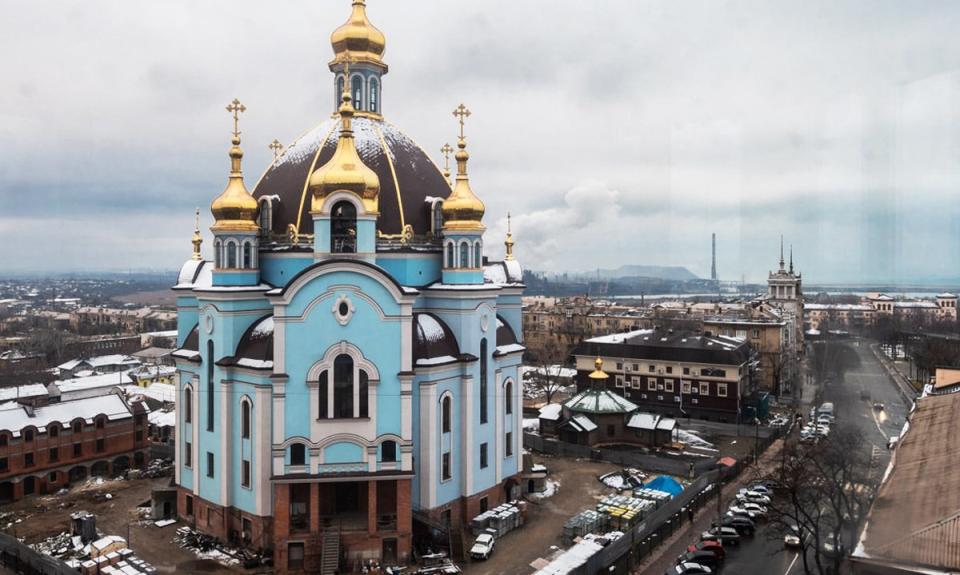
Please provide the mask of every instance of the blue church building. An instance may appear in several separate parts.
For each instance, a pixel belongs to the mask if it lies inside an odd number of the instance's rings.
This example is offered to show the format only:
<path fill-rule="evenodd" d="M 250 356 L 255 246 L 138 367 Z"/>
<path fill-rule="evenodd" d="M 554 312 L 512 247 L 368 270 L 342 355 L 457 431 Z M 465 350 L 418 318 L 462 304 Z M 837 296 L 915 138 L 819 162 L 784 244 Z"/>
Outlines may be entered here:
<path fill-rule="evenodd" d="M 178 309 L 176 475 L 179 516 L 204 532 L 273 552 L 276 573 L 350 572 L 360 561 L 405 562 L 411 554 L 413 514 L 459 526 L 483 511 L 519 495 L 522 445 L 522 393 L 518 370 L 523 352 L 521 322 L 522 273 L 508 233 L 504 262 L 490 262 L 484 256 L 484 204 L 470 186 L 464 122 L 470 113 L 463 105 L 454 112 L 461 122 L 452 181 L 416 143 L 383 118 L 384 36 L 367 18 L 365 0 L 353 0 L 351 18 L 333 33 L 332 85 L 333 114 L 280 152 L 250 192 L 245 185 L 238 120 L 245 107 L 236 100 L 228 107 L 234 118 L 228 185 L 211 203 L 213 260 L 202 259 L 199 225 L 195 233 L 193 258 L 183 265 L 175 288 Z"/>

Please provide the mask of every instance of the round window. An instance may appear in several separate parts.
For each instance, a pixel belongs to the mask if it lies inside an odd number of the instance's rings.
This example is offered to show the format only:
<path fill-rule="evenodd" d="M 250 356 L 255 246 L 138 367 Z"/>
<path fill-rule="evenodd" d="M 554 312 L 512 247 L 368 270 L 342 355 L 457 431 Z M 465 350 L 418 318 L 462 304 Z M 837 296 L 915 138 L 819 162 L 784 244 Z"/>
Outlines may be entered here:
<path fill-rule="evenodd" d="M 346 317 L 349 313 L 349 305 L 346 301 L 342 301 L 339 305 L 338 310 L 339 316 Z"/>

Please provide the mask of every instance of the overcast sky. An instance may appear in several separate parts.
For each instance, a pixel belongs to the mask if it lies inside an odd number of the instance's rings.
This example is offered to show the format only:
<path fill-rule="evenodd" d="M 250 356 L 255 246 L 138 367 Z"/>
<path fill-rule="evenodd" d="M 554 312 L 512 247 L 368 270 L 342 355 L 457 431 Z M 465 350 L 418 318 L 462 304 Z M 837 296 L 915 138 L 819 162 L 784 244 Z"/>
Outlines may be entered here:
<path fill-rule="evenodd" d="M 960 277 L 960 1 L 776 1 L 368 0 L 370 18 L 388 37 L 383 113 L 432 154 L 455 137 L 454 107 L 463 100 L 474 113 L 468 126 L 473 187 L 487 204 L 487 253 L 499 258 L 507 209 L 513 211 L 518 255 L 529 269 L 583 270 L 631 263 L 681 265 L 709 277 L 711 232 L 717 232 L 721 279 L 760 279 L 776 264 L 779 233 L 795 246 L 797 264 L 809 282 L 895 279 L 904 282 Z M 270 158 L 267 144 L 275 138 L 287 143 L 331 113 L 330 32 L 349 15 L 349 0 L 219 1 L 64 0 L 27 2 L 0 0 L 0 267 L 6 270 L 173 269 L 189 256 L 194 206 L 201 206 L 205 232 L 210 224 L 209 203 L 225 186 L 230 121 L 223 107 L 235 96 L 248 106 L 243 123 L 247 183 L 251 189 Z"/>

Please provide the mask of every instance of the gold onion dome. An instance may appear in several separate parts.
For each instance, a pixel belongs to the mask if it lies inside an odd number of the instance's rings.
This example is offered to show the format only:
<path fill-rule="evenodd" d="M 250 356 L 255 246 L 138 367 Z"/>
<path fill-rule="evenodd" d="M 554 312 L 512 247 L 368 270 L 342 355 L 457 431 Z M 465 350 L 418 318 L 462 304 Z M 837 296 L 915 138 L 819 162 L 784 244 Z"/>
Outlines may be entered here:
<path fill-rule="evenodd" d="M 601 357 L 597 357 L 595 361 L 595 370 L 587 376 L 592 380 L 605 380 L 609 378 L 609 375 L 603 371 L 603 361 Z"/>
<path fill-rule="evenodd" d="M 234 114 L 234 129 L 232 143 L 229 153 L 231 160 L 231 170 L 226 188 L 212 203 L 211 209 L 215 222 L 211 229 L 213 232 L 224 231 L 257 232 L 259 228 L 257 221 L 259 206 L 257 201 L 246 188 L 244 183 L 241 164 L 243 152 L 240 146 L 240 133 L 237 127 L 238 114 L 246 109 L 236 98 L 226 109 Z"/>
<path fill-rule="evenodd" d="M 309 189 L 312 195 L 311 212 L 322 212 L 324 202 L 327 197 L 339 191 L 347 191 L 353 193 L 362 199 L 366 211 L 370 214 L 377 214 L 379 210 L 379 200 L 380 182 L 377 174 L 363 162 L 356 149 L 352 127 L 352 121 L 355 111 L 352 105 L 349 90 L 345 87 L 339 112 L 342 123 L 337 148 L 329 161 L 312 173 L 309 179 Z"/>
<path fill-rule="evenodd" d="M 454 116 L 459 117 L 460 127 L 460 135 L 458 143 L 458 150 L 455 155 L 457 163 L 457 174 L 455 184 L 452 192 L 442 203 L 442 213 L 444 221 L 444 228 L 454 230 L 483 230 L 482 218 L 485 212 L 484 204 L 471 189 L 467 169 L 467 163 L 469 159 L 464 134 L 464 120 L 472 114 L 462 103 L 454 112 Z"/>
<path fill-rule="evenodd" d="M 365 0 L 352 0 L 353 9 L 348 21 L 336 29 L 331 36 L 331 41 L 335 55 L 334 63 L 343 61 L 347 57 L 356 62 L 364 62 L 377 64 L 385 67 L 382 60 L 386 45 L 385 35 L 370 22 L 366 13 Z"/>

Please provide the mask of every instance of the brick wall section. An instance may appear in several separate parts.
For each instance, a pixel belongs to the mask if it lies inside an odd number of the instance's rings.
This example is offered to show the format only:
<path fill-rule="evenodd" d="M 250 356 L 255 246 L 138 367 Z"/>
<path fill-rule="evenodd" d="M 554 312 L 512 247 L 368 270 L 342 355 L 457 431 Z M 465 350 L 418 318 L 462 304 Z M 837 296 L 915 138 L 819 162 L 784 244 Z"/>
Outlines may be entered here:
<path fill-rule="evenodd" d="M 137 460 L 146 463 L 149 458 L 149 441 L 146 414 L 139 414 L 117 421 L 105 421 L 102 428 L 97 428 L 95 423 L 85 424 L 79 433 L 73 431 L 72 426 L 59 427 L 55 436 L 50 436 L 49 431 L 35 432 L 32 441 L 26 441 L 22 432 L 20 437 L 13 438 L 11 434 L 1 431 L 6 440 L 6 446 L 0 439 L 0 501 L 8 497 L 10 487 L 4 485 L 11 481 L 14 500 L 23 496 L 26 492 L 24 481 L 33 476 L 35 494 L 43 494 L 55 491 L 70 484 L 70 471 L 75 468 L 83 468 L 83 479 L 90 476 L 96 465 L 96 471 L 110 475 L 114 472 L 113 463 L 117 458 L 126 456 L 128 467 L 135 467 Z M 74 455 L 74 444 L 81 444 L 80 455 Z M 102 450 L 97 450 L 98 440 L 102 440 Z M 32 455 L 32 464 L 27 463 Z"/>
<path fill-rule="evenodd" d="M 443 523 L 445 512 L 449 510 L 451 524 L 455 526 L 464 526 L 472 519 L 480 514 L 481 500 L 487 497 L 487 508 L 490 509 L 507 502 L 506 489 L 507 485 L 519 485 L 520 475 L 516 475 L 506 478 L 499 484 L 468 497 L 462 497 L 447 504 L 425 511 L 429 518 L 438 523 Z"/>
<path fill-rule="evenodd" d="M 226 508 L 204 500 L 187 489 L 177 487 L 177 513 L 181 520 L 199 531 L 212 535 L 226 542 L 238 542 L 244 531 L 244 520 L 249 521 L 248 546 L 253 549 L 271 549 L 273 538 L 273 518 L 250 514 L 234 507 Z M 192 500 L 192 514 L 188 513 L 188 500 Z"/>

